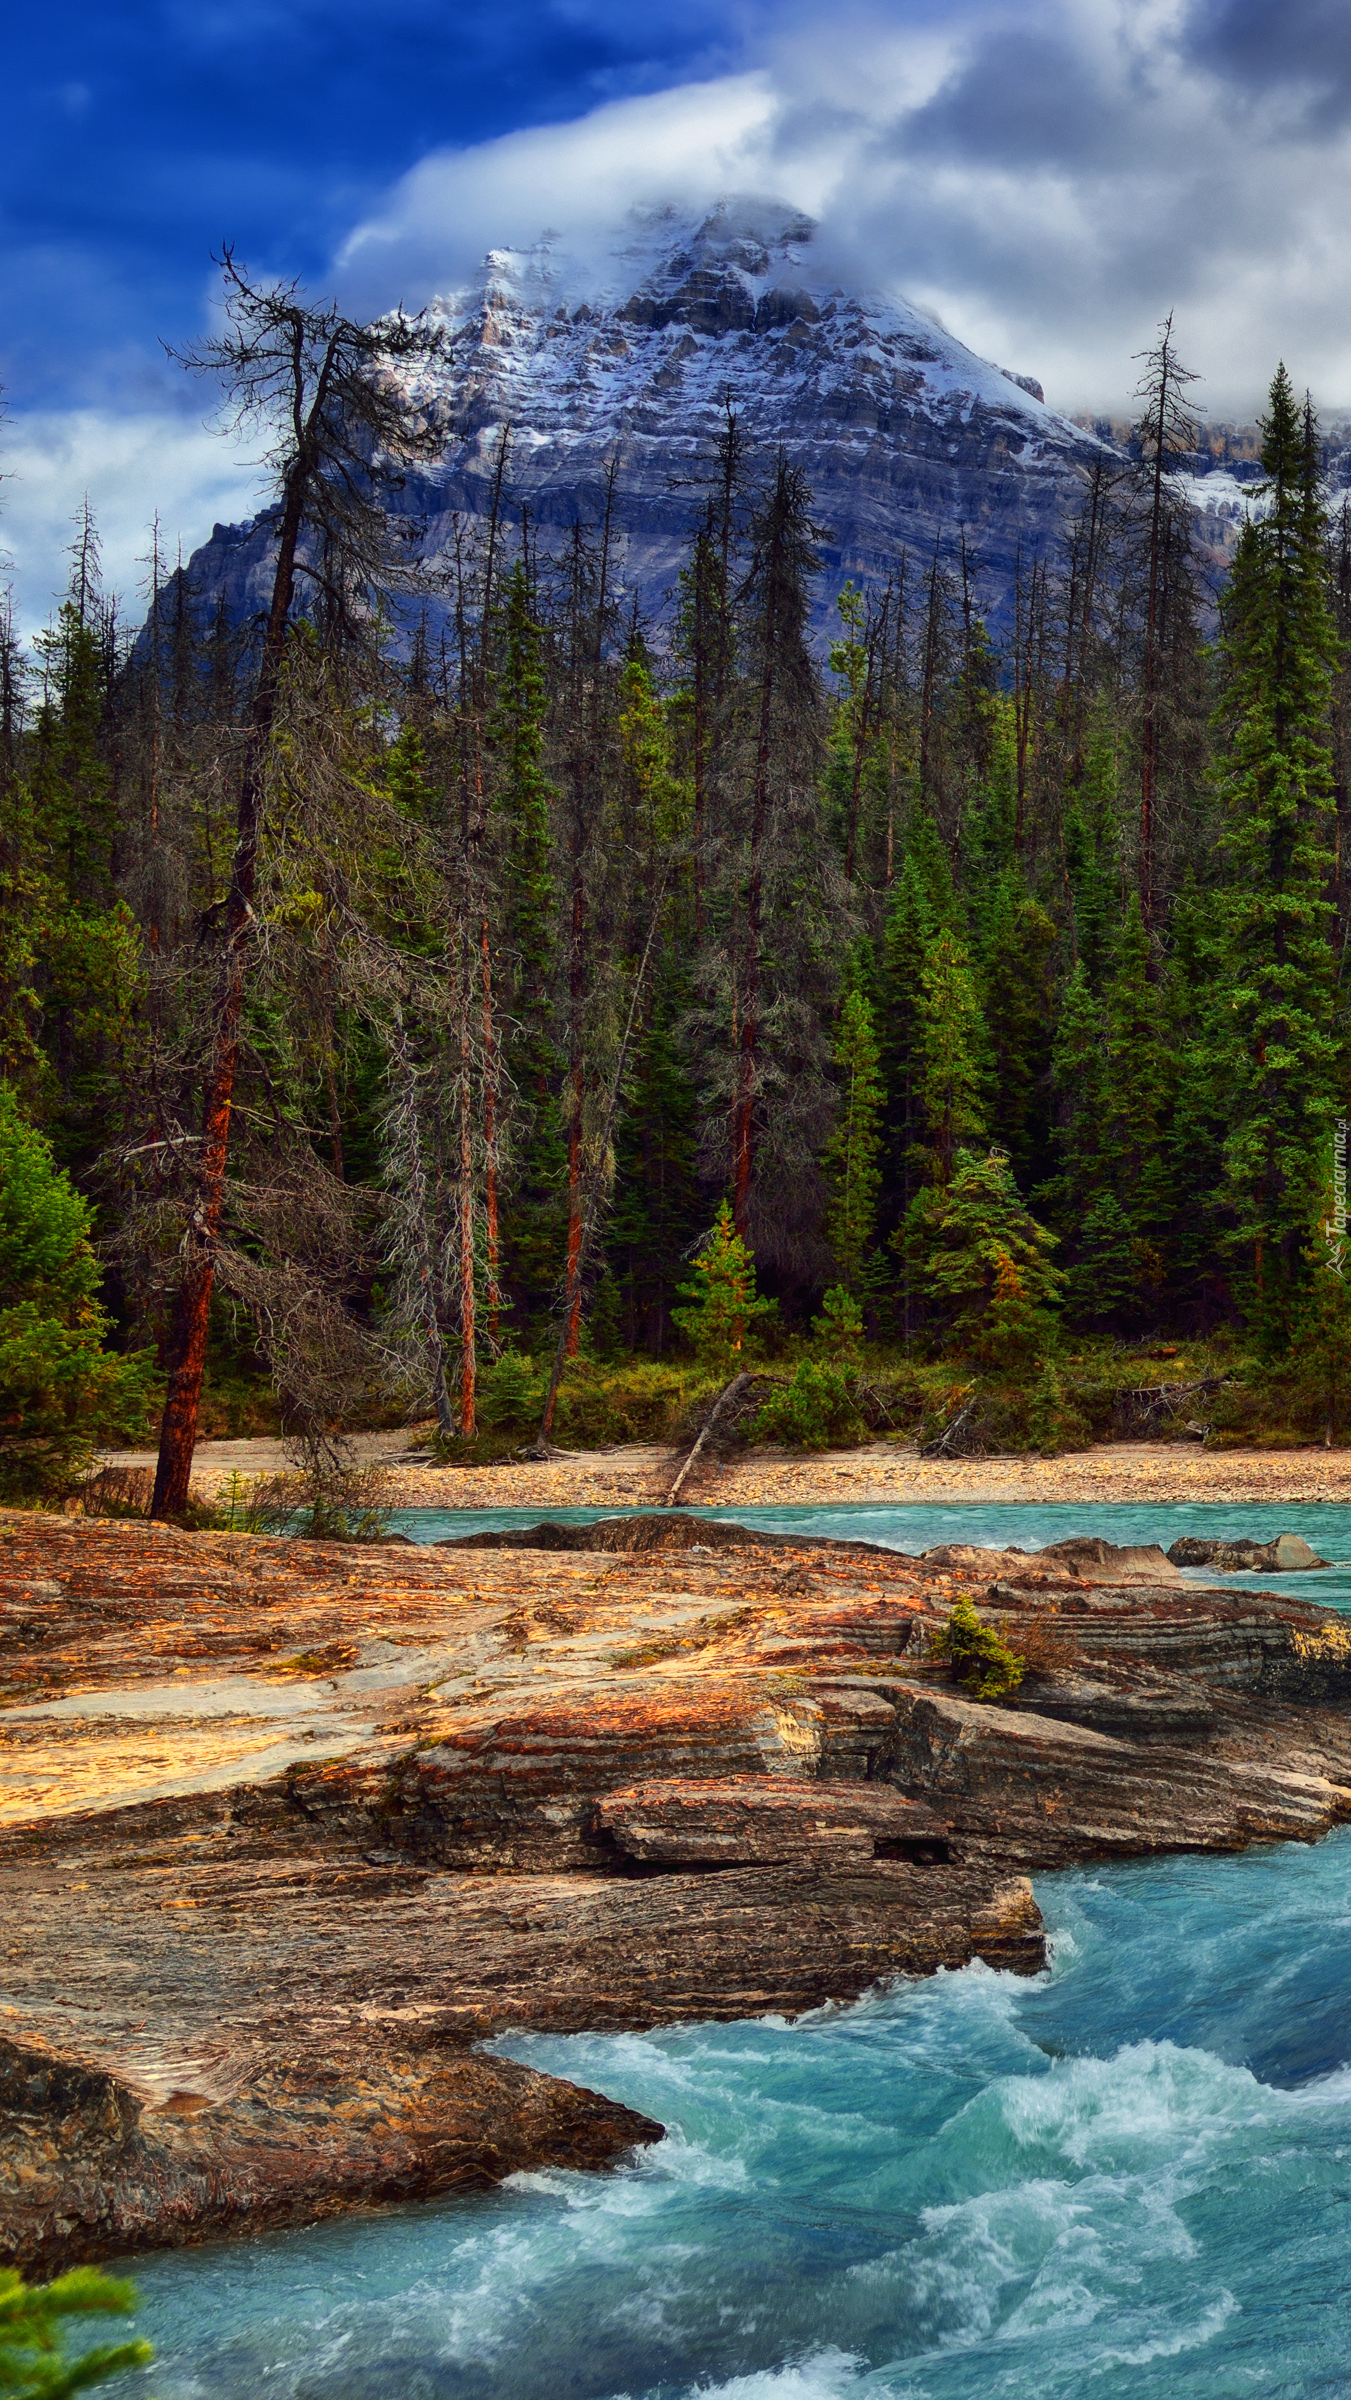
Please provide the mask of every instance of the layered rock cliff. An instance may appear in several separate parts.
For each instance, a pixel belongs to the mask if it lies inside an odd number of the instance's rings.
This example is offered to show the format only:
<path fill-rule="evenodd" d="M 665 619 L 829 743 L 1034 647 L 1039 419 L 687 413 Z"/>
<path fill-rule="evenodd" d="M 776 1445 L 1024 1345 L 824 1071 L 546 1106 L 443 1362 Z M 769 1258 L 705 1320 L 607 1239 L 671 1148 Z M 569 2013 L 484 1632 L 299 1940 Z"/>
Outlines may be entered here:
<path fill-rule="evenodd" d="M 514 2025 L 574 2030 L 803 2009 L 856 1996 L 878 1978 L 970 1961 L 1033 1972 L 1044 1954 L 1028 1870 L 1083 1859 L 1317 1836 L 1351 1812 L 1351 1625 L 1297 1598 L 1201 1590 L 1159 1553 L 1070 1543 L 1033 1555 L 942 1549 L 915 1560 L 862 1545 L 774 1541 L 676 1519 L 671 1549 L 364 1548 L 13 1516 L 0 1520 L 0 2258 L 42 2267 L 492 2179 L 530 2163 L 604 2164 L 661 2129 L 604 2099 L 483 2055 L 473 2044 Z M 965 1591 L 1029 1663 L 1012 1704 L 982 1705 L 957 1686 L 932 1641 Z"/>
<path fill-rule="evenodd" d="M 886 580 L 907 552 L 913 578 L 924 576 L 936 551 L 952 565 L 965 542 L 978 605 L 995 621 L 1007 614 L 1017 556 L 1042 552 L 1082 495 L 1084 471 L 1102 444 L 1046 405 L 1035 379 L 994 367 L 905 301 L 851 288 L 820 253 L 812 221 L 774 202 L 729 199 L 702 220 L 669 209 L 632 220 L 602 255 L 572 259 L 547 239 L 528 252 L 491 251 L 478 282 L 433 303 L 448 340 L 446 364 L 417 387 L 448 425 L 444 457 L 434 472 L 409 479 L 395 506 L 425 522 L 424 548 L 448 556 L 458 527 L 483 526 L 504 427 L 511 431 L 503 500 L 513 531 L 527 508 L 543 552 L 562 549 L 573 523 L 600 526 L 612 460 L 616 583 L 655 618 L 666 615 L 712 471 L 713 444 L 731 402 L 750 445 L 751 484 L 762 481 L 780 447 L 807 473 L 824 533 L 823 617 L 844 580 Z M 189 563 L 189 581 L 205 614 L 221 594 L 236 619 L 267 607 L 271 531 L 265 518 L 245 527 L 219 527 Z"/>

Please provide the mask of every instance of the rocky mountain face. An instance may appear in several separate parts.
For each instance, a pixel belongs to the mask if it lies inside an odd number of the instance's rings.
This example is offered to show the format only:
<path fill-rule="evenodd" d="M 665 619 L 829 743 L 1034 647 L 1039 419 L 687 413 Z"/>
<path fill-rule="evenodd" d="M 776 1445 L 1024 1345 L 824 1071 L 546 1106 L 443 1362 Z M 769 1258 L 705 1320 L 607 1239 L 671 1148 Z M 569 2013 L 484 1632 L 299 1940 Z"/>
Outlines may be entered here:
<path fill-rule="evenodd" d="M 574 523 L 601 524 L 611 460 L 618 582 L 655 619 L 666 613 L 711 472 L 713 444 L 729 403 L 738 411 L 761 480 L 780 446 L 807 473 L 824 533 L 823 615 L 844 581 L 886 579 L 906 553 L 913 574 L 924 574 L 935 552 L 955 564 L 965 543 L 979 606 L 996 622 L 1008 613 L 1017 554 L 1043 550 L 1077 499 L 1100 438 L 1049 409 L 1036 382 L 983 361 L 928 316 L 898 299 L 845 287 L 821 252 L 810 219 L 774 203 L 727 199 L 702 221 L 670 209 L 633 219 L 603 254 L 581 261 L 547 238 L 528 251 L 490 251 L 478 282 L 432 304 L 449 337 L 445 363 L 420 383 L 450 428 L 442 462 L 406 485 L 396 505 L 425 521 L 427 551 L 444 555 L 460 526 L 484 522 L 503 428 L 511 429 L 504 501 L 517 525 L 526 508 L 544 551 L 561 550 Z M 241 618 L 265 605 L 271 544 L 267 519 L 217 529 L 188 570 L 199 599 Z"/>

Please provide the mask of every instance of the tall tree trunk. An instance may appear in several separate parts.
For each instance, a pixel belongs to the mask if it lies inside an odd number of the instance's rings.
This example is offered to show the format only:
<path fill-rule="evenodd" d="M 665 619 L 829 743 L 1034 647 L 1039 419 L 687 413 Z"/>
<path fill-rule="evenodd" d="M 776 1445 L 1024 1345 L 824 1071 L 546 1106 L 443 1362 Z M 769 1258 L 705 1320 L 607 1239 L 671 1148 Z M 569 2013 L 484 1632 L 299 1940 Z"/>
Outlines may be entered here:
<path fill-rule="evenodd" d="M 602 1186 L 631 1045 L 646 984 L 651 957 L 664 906 L 670 870 L 670 861 L 653 901 L 645 943 L 635 976 L 630 1004 L 607 1099 L 605 1113 L 579 1218 L 575 1257 L 570 1246 L 564 1320 L 556 1350 L 538 1437 L 543 1445 L 551 1439 L 558 1392 L 569 1351 L 569 1337 L 579 1325 L 585 1269 L 599 1213 Z"/>
<path fill-rule="evenodd" d="M 569 976 L 569 1038 L 568 1221 L 566 1251 L 565 1357 L 575 1357 L 579 1345 L 582 1295 L 581 1263 L 583 1204 L 582 1174 L 585 1086 L 582 1016 L 585 990 L 585 897 L 580 853 L 574 859 Z"/>
<path fill-rule="evenodd" d="M 754 1108 L 759 1026 L 760 945 L 763 915 L 763 851 L 768 818 L 771 740 L 775 673 L 774 656 L 775 625 L 768 624 L 758 730 L 747 893 L 743 975 L 741 982 L 737 1093 L 733 1129 L 733 1212 L 737 1233 L 745 1240 L 754 1159 Z"/>
<path fill-rule="evenodd" d="M 484 1058 L 484 1171 L 486 1302 L 489 1346 L 494 1358 L 500 1346 L 500 1317 L 501 1313 L 498 1124 L 499 1095 L 498 1078 L 498 1039 L 494 1015 L 489 921 L 485 912 L 481 920 L 480 935 Z"/>
<path fill-rule="evenodd" d="M 476 1394 L 477 1360 L 476 1334 L 475 1187 L 473 1147 L 473 1097 L 471 1023 L 472 997 L 472 953 L 467 909 L 461 925 L 458 1008 L 459 1224 L 459 1308 L 461 1355 L 460 1382 L 460 1435 L 468 1441 L 476 1435 Z"/>
<path fill-rule="evenodd" d="M 177 1515 L 186 1508 L 196 1436 L 223 1204 L 245 978 L 265 802 L 268 753 L 278 706 L 287 624 L 294 590 L 296 559 L 311 465 L 302 454 L 291 470 L 285 491 L 272 596 L 244 755 L 234 854 L 212 1010 L 212 1041 L 195 1193 L 182 1245 L 183 1266 L 171 1324 L 168 1381 L 151 1512 L 153 1518 Z"/>

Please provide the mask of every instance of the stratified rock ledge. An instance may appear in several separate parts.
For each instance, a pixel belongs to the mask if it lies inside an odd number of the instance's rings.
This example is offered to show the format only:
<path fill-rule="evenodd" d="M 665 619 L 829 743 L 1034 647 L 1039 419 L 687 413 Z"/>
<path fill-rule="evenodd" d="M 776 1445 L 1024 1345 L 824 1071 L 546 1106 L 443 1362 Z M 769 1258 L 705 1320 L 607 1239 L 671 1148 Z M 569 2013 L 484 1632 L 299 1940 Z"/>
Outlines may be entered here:
<path fill-rule="evenodd" d="M 562 2032 L 803 2011 L 855 1998 L 876 1982 L 970 1962 L 1030 1974 L 1045 1962 L 1030 1872 L 1075 1861 L 1317 1836 L 1351 1813 L 1351 1626 L 1287 1594 L 1202 1591 L 1156 1550 L 1077 1540 L 1031 1555 L 947 1546 L 918 1560 L 856 1544 L 691 1538 L 689 1519 L 637 1550 L 365 1549 L 12 1515 L 0 1519 L 0 2258 L 35 2270 L 489 2183 L 527 2167 L 595 2168 L 629 2160 L 663 2130 L 615 2102 L 482 2051 L 483 2040 L 520 2028 Z M 983 1705 L 955 1686 L 931 1639 L 965 1591 L 1030 1663 L 1011 1705 Z"/>

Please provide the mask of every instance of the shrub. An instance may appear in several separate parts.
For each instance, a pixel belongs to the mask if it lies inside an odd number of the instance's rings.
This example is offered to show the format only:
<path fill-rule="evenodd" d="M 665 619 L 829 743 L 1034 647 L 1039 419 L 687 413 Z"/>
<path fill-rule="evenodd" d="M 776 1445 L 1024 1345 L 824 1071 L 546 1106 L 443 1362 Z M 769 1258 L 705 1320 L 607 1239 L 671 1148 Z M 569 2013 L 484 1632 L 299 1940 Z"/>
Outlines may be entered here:
<path fill-rule="evenodd" d="M 148 1515 L 154 1488 L 154 1473 L 151 1469 L 108 1466 L 90 1471 L 78 1486 L 75 1495 L 85 1516 L 107 1519 L 143 1519 Z"/>
<path fill-rule="evenodd" d="M 482 1371 L 478 1383 L 478 1412 L 484 1424 L 494 1431 L 533 1432 L 538 1427 L 547 1388 L 547 1376 L 536 1368 L 534 1361 L 515 1349 L 507 1347 L 493 1364 Z"/>
<path fill-rule="evenodd" d="M 388 1471 L 377 1465 L 356 1466 L 339 1461 L 311 1458 L 291 1472 L 261 1479 L 250 1490 L 242 1514 L 246 1530 L 332 1541 L 378 1541 L 385 1537 L 394 1505 Z"/>
<path fill-rule="evenodd" d="M 1027 1433 L 1031 1446 L 1044 1456 L 1056 1456 L 1065 1450 L 1086 1446 L 1091 1439 L 1091 1429 L 1088 1418 L 1067 1400 L 1055 1360 L 1049 1357 L 1044 1360 L 1028 1399 L 1027 1414 Z"/>
<path fill-rule="evenodd" d="M 1016 1690 L 1023 1678 L 1026 1661 L 1003 1643 L 997 1634 L 980 1620 L 968 1595 L 959 1595 L 945 1628 L 932 1638 L 933 1653 L 948 1660 L 955 1676 L 979 1702 L 998 1700 Z"/>
<path fill-rule="evenodd" d="M 101 1273 L 89 1239 L 89 1207 L 54 1162 L 48 1141 L 21 1117 L 12 1088 L 0 1084 L 0 1500 L 50 1499 L 66 1491 L 100 1439 L 134 1439 L 143 1434 L 154 1383 L 153 1363 L 148 1356 L 116 1357 L 102 1348 L 111 1321 L 97 1301 Z"/>
<path fill-rule="evenodd" d="M 145 2340 L 100 2345 L 73 2362 L 64 2361 L 62 2319 L 96 2314 L 127 2315 L 138 2305 L 133 2285 L 81 2267 L 44 2286 L 27 2286 L 14 2270 L 0 2269 L 0 2392 L 15 2396 L 15 2400 L 64 2400 L 127 2369 L 151 2363 L 154 2353 Z"/>
<path fill-rule="evenodd" d="M 861 1423 L 842 1374 L 832 1365 L 803 1359 L 787 1386 L 774 1390 L 757 1414 L 750 1428 L 752 1439 L 776 1439 L 802 1449 L 824 1449 L 831 1441 L 855 1433 Z"/>

